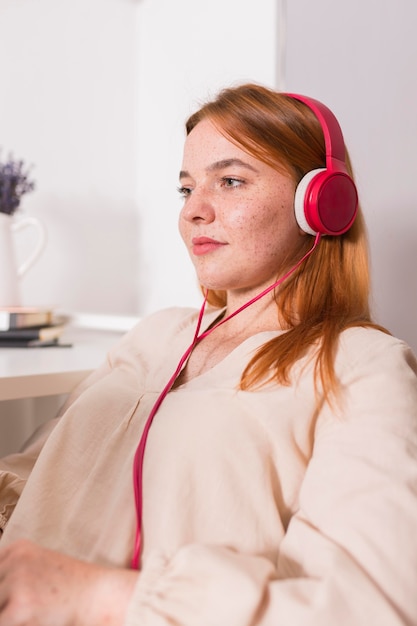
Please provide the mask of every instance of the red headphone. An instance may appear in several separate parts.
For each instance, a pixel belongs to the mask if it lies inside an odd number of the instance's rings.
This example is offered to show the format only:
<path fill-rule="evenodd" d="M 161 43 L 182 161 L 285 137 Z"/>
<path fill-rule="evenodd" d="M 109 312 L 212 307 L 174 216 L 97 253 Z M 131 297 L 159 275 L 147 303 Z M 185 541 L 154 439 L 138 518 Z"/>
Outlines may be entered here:
<path fill-rule="evenodd" d="M 309 171 L 302 179 L 297 187 L 294 202 L 296 219 L 302 230 L 309 234 L 341 235 L 351 227 L 356 216 L 358 204 L 358 196 L 355 184 L 347 171 L 345 159 L 345 146 L 342 132 L 339 124 L 333 113 L 319 101 L 297 94 L 287 93 L 286 95 L 302 102 L 310 108 L 319 120 L 324 134 L 326 157 L 326 167 Z"/>

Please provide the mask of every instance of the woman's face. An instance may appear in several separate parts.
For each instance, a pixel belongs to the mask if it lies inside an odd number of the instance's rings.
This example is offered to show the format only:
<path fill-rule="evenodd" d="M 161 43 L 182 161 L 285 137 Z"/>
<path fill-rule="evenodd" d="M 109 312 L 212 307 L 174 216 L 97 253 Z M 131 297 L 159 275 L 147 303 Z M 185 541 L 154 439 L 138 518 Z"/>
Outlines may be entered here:
<path fill-rule="evenodd" d="M 179 229 L 196 270 L 200 284 L 209 289 L 256 292 L 274 282 L 283 261 L 299 247 L 302 234 L 295 220 L 293 208 L 295 185 L 290 176 L 279 172 L 241 149 L 222 135 L 207 118 L 196 125 L 186 139 L 180 182 L 180 191 L 184 198 L 184 203 L 179 220 Z"/>

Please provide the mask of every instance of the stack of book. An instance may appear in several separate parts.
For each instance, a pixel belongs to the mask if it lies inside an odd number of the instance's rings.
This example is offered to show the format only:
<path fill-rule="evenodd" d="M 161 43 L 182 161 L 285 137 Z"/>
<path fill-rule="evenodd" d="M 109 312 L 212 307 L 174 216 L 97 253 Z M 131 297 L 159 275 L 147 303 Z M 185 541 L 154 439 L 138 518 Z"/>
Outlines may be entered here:
<path fill-rule="evenodd" d="M 0 347 L 32 347 L 55 346 L 64 345 L 59 343 L 60 338 L 66 326 L 60 320 L 56 318 L 52 309 L 35 307 L 0 307 Z"/>

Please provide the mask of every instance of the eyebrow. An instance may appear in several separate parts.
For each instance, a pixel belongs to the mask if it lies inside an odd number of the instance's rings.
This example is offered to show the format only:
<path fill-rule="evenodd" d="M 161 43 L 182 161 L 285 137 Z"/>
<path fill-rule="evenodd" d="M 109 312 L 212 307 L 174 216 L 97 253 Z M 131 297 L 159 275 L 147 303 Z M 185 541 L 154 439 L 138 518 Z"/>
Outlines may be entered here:
<path fill-rule="evenodd" d="M 217 161 L 209 165 L 206 169 L 207 172 L 212 172 L 221 170 L 227 168 L 231 166 L 236 166 L 243 167 L 254 172 L 258 173 L 258 170 L 249 164 L 237 158 L 230 158 Z M 185 178 L 190 176 L 189 172 L 185 170 L 181 170 L 179 174 L 179 178 Z"/>

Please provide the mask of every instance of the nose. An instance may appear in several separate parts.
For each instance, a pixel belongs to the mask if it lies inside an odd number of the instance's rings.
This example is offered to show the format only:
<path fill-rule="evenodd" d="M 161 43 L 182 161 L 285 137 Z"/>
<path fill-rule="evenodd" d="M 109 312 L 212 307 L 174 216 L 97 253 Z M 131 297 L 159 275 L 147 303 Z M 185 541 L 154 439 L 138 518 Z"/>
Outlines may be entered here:
<path fill-rule="evenodd" d="M 214 220 L 215 214 L 214 204 L 209 192 L 203 186 L 199 187 L 195 187 L 186 198 L 179 217 L 189 222 L 195 222 L 200 221 L 209 223 Z"/>

